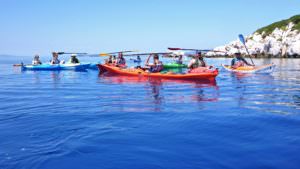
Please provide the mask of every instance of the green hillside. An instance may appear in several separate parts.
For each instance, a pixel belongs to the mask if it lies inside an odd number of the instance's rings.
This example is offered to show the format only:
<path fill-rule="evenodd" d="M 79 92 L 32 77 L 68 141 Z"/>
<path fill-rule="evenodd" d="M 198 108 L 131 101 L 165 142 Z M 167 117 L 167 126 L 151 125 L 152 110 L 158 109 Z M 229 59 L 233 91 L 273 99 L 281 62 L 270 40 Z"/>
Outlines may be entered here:
<path fill-rule="evenodd" d="M 293 30 L 297 30 L 300 31 L 300 15 L 296 15 L 288 19 L 273 23 L 265 27 L 259 29 L 255 32 L 262 34 L 261 33 L 265 32 L 265 35 L 268 35 L 272 33 L 276 28 L 285 29 L 287 25 L 291 22 L 292 22 L 296 25 L 293 28 Z"/>

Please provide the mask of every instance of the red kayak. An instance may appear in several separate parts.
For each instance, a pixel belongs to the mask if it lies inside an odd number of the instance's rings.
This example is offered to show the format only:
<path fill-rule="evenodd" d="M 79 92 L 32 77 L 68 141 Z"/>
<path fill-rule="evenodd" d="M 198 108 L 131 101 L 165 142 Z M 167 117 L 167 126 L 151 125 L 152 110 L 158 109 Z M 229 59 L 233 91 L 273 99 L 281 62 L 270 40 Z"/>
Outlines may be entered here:
<path fill-rule="evenodd" d="M 218 74 L 218 69 L 207 69 L 199 71 L 196 71 L 196 73 L 192 72 L 190 72 L 182 74 L 178 74 L 171 72 L 163 73 L 157 72 L 159 73 L 152 73 L 140 68 L 122 68 L 107 64 L 99 64 L 97 65 L 101 73 L 106 72 L 108 72 L 121 75 L 132 76 L 136 76 L 151 77 L 169 79 L 188 80 L 215 80 L 215 78 Z"/>

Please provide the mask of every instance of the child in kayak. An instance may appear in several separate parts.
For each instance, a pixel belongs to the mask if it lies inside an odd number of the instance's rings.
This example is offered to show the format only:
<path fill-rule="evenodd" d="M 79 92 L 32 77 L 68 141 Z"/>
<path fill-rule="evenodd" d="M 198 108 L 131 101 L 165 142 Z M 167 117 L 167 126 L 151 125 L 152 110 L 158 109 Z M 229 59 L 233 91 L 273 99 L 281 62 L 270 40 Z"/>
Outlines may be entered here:
<path fill-rule="evenodd" d="M 42 64 L 42 63 L 39 58 L 39 55 L 35 55 L 33 61 L 32 60 L 32 65 L 38 65 Z"/>
<path fill-rule="evenodd" d="M 201 52 L 198 52 L 190 62 L 189 61 L 188 68 L 190 69 L 194 69 L 200 67 L 205 67 L 207 66 L 202 56 Z"/>
<path fill-rule="evenodd" d="M 154 54 L 153 57 L 153 63 L 151 64 L 149 63 L 150 57 L 153 55 L 151 54 L 150 54 L 146 62 L 145 66 L 149 68 L 148 71 L 154 73 L 159 72 L 163 70 L 163 65 L 161 61 L 160 62 L 159 58 L 158 54 Z"/>
<path fill-rule="evenodd" d="M 67 62 L 74 64 L 80 63 L 78 59 L 75 54 L 72 54 L 70 60 Z"/>
<path fill-rule="evenodd" d="M 52 52 L 52 57 L 53 55 L 52 61 L 51 59 L 50 64 L 60 64 L 60 60 L 58 58 L 58 53 L 54 52 Z"/>
<path fill-rule="evenodd" d="M 235 54 L 235 58 L 233 58 L 231 62 L 231 66 L 233 69 L 237 69 L 238 67 L 242 67 L 246 65 L 249 66 L 255 66 L 251 64 L 246 61 L 241 55 L 242 54 L 238 52 L 236 53 Z"/>

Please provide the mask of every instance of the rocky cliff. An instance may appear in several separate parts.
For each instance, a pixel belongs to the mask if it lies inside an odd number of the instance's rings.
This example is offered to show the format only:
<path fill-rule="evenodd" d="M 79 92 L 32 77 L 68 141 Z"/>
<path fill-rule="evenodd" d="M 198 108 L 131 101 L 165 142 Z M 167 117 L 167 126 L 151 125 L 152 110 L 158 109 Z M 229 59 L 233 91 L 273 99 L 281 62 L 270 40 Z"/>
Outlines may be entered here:
<path fill-rule="evenodd" d="M 245 37 L 246 39 L 246 46 L 248 47 L 250 54 L 259 56 L 272 57 L 300 57 L 300 15 L 297 15 L 285 20 L 280 21 L 259 29 L 252 34 Z M 231 55 L 237 52 L 241 52 L 242 54 L 246 54 L 246 51 L 242 43 L 238 40 L 233 41 L 226 45 L 217 47 L 213 50 L 220 51 L 225 51 L 223 52 L 211 52 L 207 53 L 208 56 L 227 55 Z"/>

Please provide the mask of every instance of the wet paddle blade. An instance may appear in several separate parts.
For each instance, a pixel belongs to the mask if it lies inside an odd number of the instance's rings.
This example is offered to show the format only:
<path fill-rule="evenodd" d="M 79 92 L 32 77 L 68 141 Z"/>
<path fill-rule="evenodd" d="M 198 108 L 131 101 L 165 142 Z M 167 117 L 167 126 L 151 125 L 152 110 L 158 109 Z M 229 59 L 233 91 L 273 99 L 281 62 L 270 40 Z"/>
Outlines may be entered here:
<path fill-rule="evenodd" d="M 245 39 L 243 35 L 241 34 L 239 34 L 239 39 L 245 46 Z"/>

